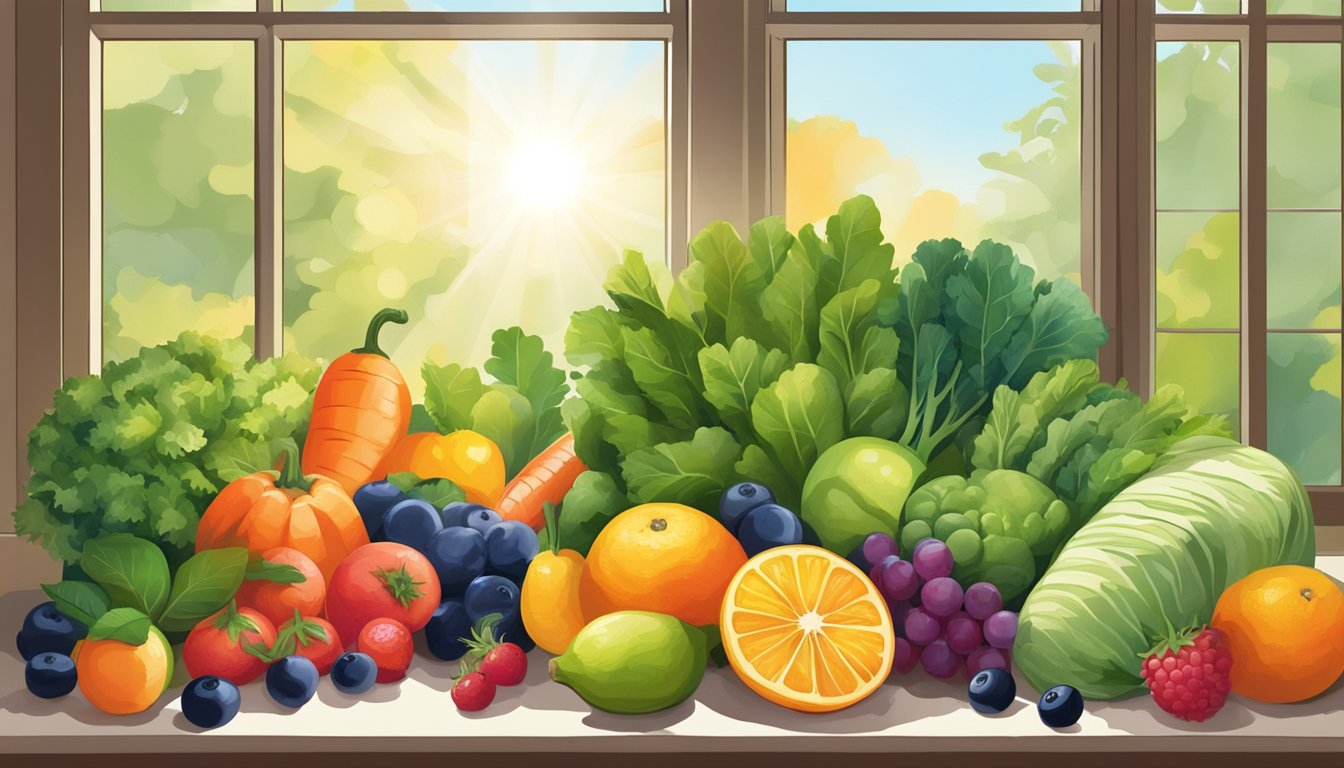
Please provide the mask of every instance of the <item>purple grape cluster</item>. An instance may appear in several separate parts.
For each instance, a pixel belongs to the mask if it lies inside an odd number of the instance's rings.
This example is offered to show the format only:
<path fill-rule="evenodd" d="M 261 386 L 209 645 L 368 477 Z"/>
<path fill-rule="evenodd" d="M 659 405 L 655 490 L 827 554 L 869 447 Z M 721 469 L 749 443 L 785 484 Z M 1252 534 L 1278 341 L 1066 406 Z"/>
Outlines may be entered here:
<path fill-rule="evenodd" d="M 1011 669 L 1011 648 L 1017 632 L 1017 613 L 1003 609 L 1003 600 L 997 588 L 990 582 L 978 582 L 965 588 L 951 577 L 954 564 L 952 552 L 945 543 L 932 537 L 920 541 L 915 545 L 908 561 L 901 559 L 897 542 L 887 533 L 869 534 L 849 559 L 864 569 L 887 601 L 897 636 L 893 671 L 903 675 L 921 664 L 927 673 L 937 678 L 951 678 L 961 669 L 969 679 L 985 668 Z"/>

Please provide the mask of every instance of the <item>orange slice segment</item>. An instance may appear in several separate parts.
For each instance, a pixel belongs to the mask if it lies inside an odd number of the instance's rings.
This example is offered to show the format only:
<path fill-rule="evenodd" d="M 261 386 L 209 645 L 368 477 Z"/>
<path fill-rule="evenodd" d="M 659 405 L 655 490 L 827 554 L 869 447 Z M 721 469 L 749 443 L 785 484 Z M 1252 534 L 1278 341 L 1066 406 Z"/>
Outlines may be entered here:
<path fill-rule="evenodd" d="M 886 602 L 869 579 L 845 559 L 818 547 L 799 545 L 770 549 L 749 560 L 729 583 L 722 607 L 720 624 L 725 651 L 734 670 L 747 686 L 769 701 L 801 712 L 829 712 L 852 705 L 876 691 L 891 671 L 896 639 Z"/>

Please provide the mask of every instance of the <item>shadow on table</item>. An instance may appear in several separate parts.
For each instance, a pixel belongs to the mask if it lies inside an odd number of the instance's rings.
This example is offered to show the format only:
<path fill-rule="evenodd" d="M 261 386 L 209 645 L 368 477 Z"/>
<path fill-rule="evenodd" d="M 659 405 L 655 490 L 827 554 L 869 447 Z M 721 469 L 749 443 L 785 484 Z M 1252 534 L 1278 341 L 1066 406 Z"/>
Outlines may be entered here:
<path fill-rule="evenodd" d="M 1255 701 L 1234 695 L 1230 697 L 1224 709 L 1202 723 L 1187 722 L 1169 715 L 1157 708 L 1146 694 L 1122 700 L 1107 702 L 1105 708 L 1095 713 L 1113 728 L 1129 733 L 1151 733 L 1156 728 L 1167 728 L 1184 732 L 1216 734 L 1238 730 L 1254 723 L 1263 724 L 1278 721 L 1298 720 L 1304 717 L 1338 713 L 1344 706 L 1344 676 L 1322 694 L 1307 701 L 1288 704 L 1272 704 Z"/>

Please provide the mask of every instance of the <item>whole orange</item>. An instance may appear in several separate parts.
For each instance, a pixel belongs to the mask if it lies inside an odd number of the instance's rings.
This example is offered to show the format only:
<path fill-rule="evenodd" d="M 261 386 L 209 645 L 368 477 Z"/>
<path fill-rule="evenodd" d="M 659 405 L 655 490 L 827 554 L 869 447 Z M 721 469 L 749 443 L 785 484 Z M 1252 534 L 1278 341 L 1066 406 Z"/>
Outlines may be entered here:
<path fill-rule="evenodd" d="M 1311 567 L 1287 565 L 1257 570 L 1226 589 L 1216 605 L 1212 625 L 1227 634 L 1232 654 L 1231 683 L 1233 692 L 1260 701 L 1276 703 L 1300 702 L 1324 692 L 1344 673 L 1344 592 L 1325 574 Z"/>
<path fill-rule="evenodd" d="M 725 590 L 747 558 L 740 544 L 717 520 L 693 508 L 674 503 L 654 503 L 637 506 L 617 515 L 602 529 L 590 549 L 580 580 L 580 598 L 587 620 L 619 610 L 640 610 L 668 614 L 698 627 L 717 623 Z"/>
<path fill-rule="evenodd" d="M 137 713 L 149 708 L 166 688 L 172 675 L 173 665 L 173 653 L 167 640 L 157 628 L 152 628 L 145 643 L 137 646 L 111 639 L 84 641 L 78 651 L 76 662 L 78 685 L 81 692 L 94 706 L 107 713 L 120 715 Z"/>

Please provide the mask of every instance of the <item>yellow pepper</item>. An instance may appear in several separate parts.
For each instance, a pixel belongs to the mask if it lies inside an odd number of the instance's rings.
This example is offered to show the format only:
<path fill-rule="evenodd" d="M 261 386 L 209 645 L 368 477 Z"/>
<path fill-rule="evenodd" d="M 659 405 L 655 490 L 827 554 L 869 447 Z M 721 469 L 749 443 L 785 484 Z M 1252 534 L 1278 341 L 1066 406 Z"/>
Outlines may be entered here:
<path fill-rule="evenodd" d="M 491 507 L 497 505 L 502 495 L 505 483 L 505 467 L 502 453 L 493 441 L 471 430 L 459 430 L 446 435 L 431 432 L 413 433 L 401 439 L 383 462 L 379 475 L 411 472 L 423 478 L 442 478 L 450 480 L 463 489 L 468 501 Z"/>

